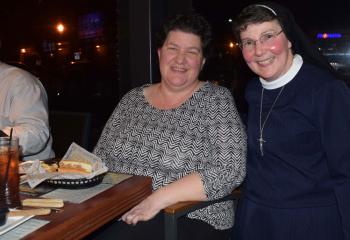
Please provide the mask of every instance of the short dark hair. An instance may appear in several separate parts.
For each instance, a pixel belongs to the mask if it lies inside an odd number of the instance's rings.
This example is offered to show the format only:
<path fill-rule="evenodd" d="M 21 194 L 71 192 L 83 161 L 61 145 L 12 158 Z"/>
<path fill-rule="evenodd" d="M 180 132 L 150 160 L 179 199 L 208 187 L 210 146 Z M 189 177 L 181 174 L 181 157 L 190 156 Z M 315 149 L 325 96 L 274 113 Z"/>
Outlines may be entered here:
<path fill-rule="evenodd" d="M 204 57 L 207 57 L 209 50 L 209 46 L 211 39 L 211 27 L 204 17 L 199 14 L 192 11 L 190 12 L 178 14 L 168 20 L 163 26 L 161 30 L 157 35 L 157 48 L 162 47 L 170 31 L 179 30 L 187 33 L 191 33 L 196 35 L 200 37 Z"/>
<path fill-rule="evenodd" d="M 279 22 L 278 16 L 275 15 L 272 11 L 267 8 L 260 6 L 262 5 L 257 5 L 253 4 L 255 5 L 250 5 L 244 8 L 237 16 L 234 22 L 233 23 L 233 31 L 236 38 L 239 42 L 241 41 L 240 36 L 240 32 L 245 31 L 249 24 L 254 24 L 272 21 L 274 20 L 278 20 L 278 21 L 282 28 L 284 28 L 280 20 Z"/>

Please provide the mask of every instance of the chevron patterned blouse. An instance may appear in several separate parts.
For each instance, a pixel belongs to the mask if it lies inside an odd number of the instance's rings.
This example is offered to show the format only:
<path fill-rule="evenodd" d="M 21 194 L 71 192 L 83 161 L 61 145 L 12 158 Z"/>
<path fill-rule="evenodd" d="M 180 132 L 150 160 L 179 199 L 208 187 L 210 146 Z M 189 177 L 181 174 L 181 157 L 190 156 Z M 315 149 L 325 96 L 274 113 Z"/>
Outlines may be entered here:
<path fill-rule="evenodd" d="M 235 106 L 231 93 L 226 88 L 206 82 L 183 104 L 177 108 L 166 110 L 157 109 L 149 104 L 143 94 L 143 88 L 148 85 L 133 89 L 123 97 L 109 119 L 93 152 L 102 159 L 111 171 L 153 177 L 153 189 L 157 189 L 195 171 L 199 173 L 209 200 L 219 198 L 228 194 L 243 181 L 245 175 L 246 141 L 245 130 Z M 205 221 L 217 229 L 227 229 L 232 227 L 234 215 L 232 201 L 215 204 L 188 214 L 188 217 Z"/>

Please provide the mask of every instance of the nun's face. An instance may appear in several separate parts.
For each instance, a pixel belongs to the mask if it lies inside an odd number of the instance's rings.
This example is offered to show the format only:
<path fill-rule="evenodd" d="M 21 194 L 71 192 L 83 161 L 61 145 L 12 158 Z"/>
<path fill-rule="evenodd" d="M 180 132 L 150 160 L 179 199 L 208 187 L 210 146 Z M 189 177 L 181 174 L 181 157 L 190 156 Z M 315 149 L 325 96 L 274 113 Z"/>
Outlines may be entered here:
<path fill-rule="evenodd" d="M 287 38 L 277 20 L 255 24 L 249 24 L 245 31 L 240 32 L 242 52 L 244 59 L 251 70 L 262 78 L 267 81 L 273 81 L 286 73 L 292 65 L 293 58 L 293 54 L 291 49 L 292 45 L 290 41 Z"/>

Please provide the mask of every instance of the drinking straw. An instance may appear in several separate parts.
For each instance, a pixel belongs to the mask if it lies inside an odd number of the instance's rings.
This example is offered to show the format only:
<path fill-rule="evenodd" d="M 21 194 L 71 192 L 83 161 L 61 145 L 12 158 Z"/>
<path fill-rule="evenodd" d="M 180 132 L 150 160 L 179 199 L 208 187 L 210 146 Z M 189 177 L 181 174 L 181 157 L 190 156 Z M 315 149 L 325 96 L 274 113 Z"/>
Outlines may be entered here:
<path fill-rule="evenodd" d="M 6 188 L 6 184 L 8 176 L 9 169 L 11 161 L 11 146 L 12 136 L 13 128 L 11 128 L 10 133 L 9 139 L 8 152 L 8 157 L 9 155 L 8 159 L 5 175 L 4 180 L 4 184 L 3 186 L 5 190 Z"/>

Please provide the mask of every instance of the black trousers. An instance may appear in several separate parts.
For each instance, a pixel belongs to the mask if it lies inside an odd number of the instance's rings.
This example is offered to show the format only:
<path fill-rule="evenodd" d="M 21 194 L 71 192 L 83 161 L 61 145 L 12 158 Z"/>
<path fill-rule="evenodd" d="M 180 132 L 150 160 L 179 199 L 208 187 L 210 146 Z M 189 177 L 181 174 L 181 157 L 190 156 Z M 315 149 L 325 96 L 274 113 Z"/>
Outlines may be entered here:
<path fill-rule="evenodd" d="M 152 219 L 148 221 L 144 222 L 138 222 L 135 226 L 129 225 L 121 221 L 116 221 L 109 224 L 104 227 L 91 235 L 87 239 L 105 240 L 109 239 L 118 240 L 138 240 L 142 239 L 159 240 L 164 240 L 164 213 L 159 213 Z M 225 240 L 229 239 L 230 235 L 231 229 L 225 230 L 216 230 L 210 225 L 202 221 L 198 220 L 190 219 L 186 217 L 183 217 L 178 220 L 178 240 Z"/>

